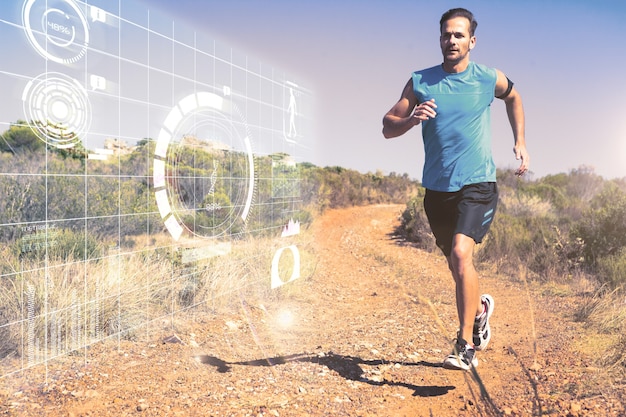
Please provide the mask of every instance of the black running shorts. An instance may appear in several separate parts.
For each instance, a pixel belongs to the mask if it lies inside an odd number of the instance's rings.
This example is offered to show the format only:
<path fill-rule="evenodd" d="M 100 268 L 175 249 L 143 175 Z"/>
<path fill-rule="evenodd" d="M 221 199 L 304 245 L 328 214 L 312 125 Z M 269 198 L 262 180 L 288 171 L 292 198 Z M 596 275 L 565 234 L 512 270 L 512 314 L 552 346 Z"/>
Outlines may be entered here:
<path fill-rule="evenodd" d="M 496 211 L 498 196 L 498 189 L 495 182 L 484 182 L 464 186 L 461 190 L 454 192 L 442 192 L 427 190 L 424 199 L 424 208 L 438 247 L 442 250 L 445 256 L 450 256 L 454 236 L 459 233 L 473 238 L 476 243 L 481 243 L 489 228 Z"/>

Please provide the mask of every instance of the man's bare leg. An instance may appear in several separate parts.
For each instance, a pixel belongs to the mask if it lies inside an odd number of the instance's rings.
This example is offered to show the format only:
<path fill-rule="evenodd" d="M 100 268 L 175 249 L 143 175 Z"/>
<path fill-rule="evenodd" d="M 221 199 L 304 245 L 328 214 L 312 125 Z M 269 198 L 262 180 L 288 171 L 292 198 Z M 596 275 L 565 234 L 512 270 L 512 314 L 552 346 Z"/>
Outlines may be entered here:
<path fill-rule="evenodd" d="M 452 273 L 456 286 L 456 295 L 457 311 L 460 324 L 459 333 L 459 337 L 472 344 L 472 337 L 474 321 L 475 317 L 483 311 L 480 302 L 478 275 L 473 263 L 473 252 L 475 245 L 474 239 L 462 234 L 456 234 L 454 237 L 451 255 L 447 258 L 449 267 Z"/>

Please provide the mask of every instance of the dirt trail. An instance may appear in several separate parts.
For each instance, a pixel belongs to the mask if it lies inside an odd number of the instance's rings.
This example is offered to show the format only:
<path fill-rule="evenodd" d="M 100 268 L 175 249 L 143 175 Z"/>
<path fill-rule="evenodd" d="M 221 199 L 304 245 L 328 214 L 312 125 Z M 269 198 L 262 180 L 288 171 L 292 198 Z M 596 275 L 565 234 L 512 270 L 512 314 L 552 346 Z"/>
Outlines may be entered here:
<path fill-rule="evenodd" d="M 0 414 L 20 416 L 400 416 L 621 416 L 626 414 L 622 400 L 626 385 L 596 366 L 591 358 L 579 351 L 587 337 L 585 328 L 571 319 L 579 299 L 574 295 L 554 295 L 536 286 L 529 289 L 521 280 L 482 273 L 481 290 L 494 296 L 496 307 L 492 321 L 493 337 L 488 350 L 480 352 L 477 373 L 444 370 L 439 364 L 450 349 L 457 325 L 453 283 L 442 256 L 425 253 L 393 237 L 403 205 L 362 207 L 328 211 L 312 227 L 317 264 L 314 274 L 291 283 L 281 296 L 262 305 L 242 301 L 240 310 L 228 315 L 197 314 L 177 332 L 183 343 L 164 343 L 160 340 L 106 343 L 92 347 L 84 363 L 70 357 L 51 362 L 45 371 L 37 368 L 0 382 Z"/>

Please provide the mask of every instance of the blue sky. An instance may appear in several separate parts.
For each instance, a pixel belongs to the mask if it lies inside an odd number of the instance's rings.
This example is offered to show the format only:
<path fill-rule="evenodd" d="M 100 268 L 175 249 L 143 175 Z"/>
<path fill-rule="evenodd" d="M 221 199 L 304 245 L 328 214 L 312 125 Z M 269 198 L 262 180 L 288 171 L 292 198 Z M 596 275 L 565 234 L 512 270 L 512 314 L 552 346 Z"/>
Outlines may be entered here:
<path fill-rule="evenodd" d="M 371 1 L 341 0 L 294 1 L 288 0 L 119 0 L 119 6 L 126 17 L 143 16 L 147 8 L 170 19 L 178 28 L 200 33 L 260 62 L 296 75 L 315 95 L 315 150 L 309 161 L 321 166 L 337 165 L 365 172 L 405 173 L 420 180 L 423 163 L 423 148 L 419 126 L 400 138 L 385 140 L 381 133 L 383 114 L 394 104 L 412 71 L 441 63 L 438 42 L 438 22 L 442 13 L 452 7 L 468 7 L 478 18 L 477 47 L 471 52 L 473 60 L 502 70 L 514 81 L 525 102 L 527 140 L 534 178 L 569 171 L 585 164 L 606 178 L 626 178 L 626 84 L 621 73 L 626 64 L 623 42 L 623 29 L 626 16 L 626 2 L 615 0 L 584 1 L 580 0 L 476 1 L 375 0 Z M 512 152 L 513 140 L 502 102 L 495 100 L 493 107 L 493 147 L 497 167 L 514 169 L 517 165 Z M 3 2 L 0 10 L 4 15 L 23 2 Z M 107 0 L 91 0 L 87 3 L 117 9 Z M 5 52 L 10 55 L 11 45 L 6 45 Z"/>
<path fill-rule="evenodd" d="M 186 22 L 242 51 L 302 76 L 309 81 L 317 99 L 317 149 L 314 163 L 321 165 L 338 165 L 363 171 L 406 172 L 412 177 L 421 178 L 423 150 L 418 128 L 401 138 L 386 141 L 380 133 L 382 116 L 395 102 L 411 71 L 441 63 L 438 41 L 438 20 L 445 9 L 460 6 L 472 9 L 478 20 L 477 45 L 472 54 L 472 60 L 501 69 L 514 81 L 524 100 L 528 144 L 535 178 L 571 170 L 582 165 L 591 166 L 604 178 L 626 177 L 626 106 L 623 99 L 626 92 L 626 83 L 621 75 L 626 59 L 622 42 L 626 3 L 619 1 L 534 0 L 530 1 L 368 1 L 258 1 L 150 0 L 144 2 L 150 7 L 170 14 L 174 20 Z M 495 102 L 493 109 L 494 153 L 497 166 L 511 169 L 517 165 L 512 153 L 512 138 L 502 102 Z"/>

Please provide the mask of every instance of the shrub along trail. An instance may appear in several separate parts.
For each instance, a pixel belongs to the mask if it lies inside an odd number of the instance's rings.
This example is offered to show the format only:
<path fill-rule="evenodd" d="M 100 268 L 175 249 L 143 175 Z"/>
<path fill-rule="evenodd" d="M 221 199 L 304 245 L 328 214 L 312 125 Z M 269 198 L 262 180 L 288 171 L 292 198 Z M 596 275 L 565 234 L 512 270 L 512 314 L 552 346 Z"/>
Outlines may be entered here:
<path fill-rule="evenodd" d="M 523 277 L 502 277 L 488 271 L 481 271 L 481 291 L 493 294 L 496 305 L 492 321 L 493 337 L 487 351 L 480 352 L 477 373 L 444 370 L 439 364 L 450 349 L 457 326 L 453 284 L 442 255 L 422 252 L 393 236 L 403 205 L 362 207 L 328 211 L 306 232 L 314 237 L 307 250 L 314 252 L 317 264 L 313 273 L 290 283 L 261 300 L 244 294 L 220 314 L 197 311 L 175 324 L 177 338 L 164 342 L 168 330 L 152 329 L 147 340 L 102 342 L 90 348 L 84 358 L 68 356 L 4 379 L 0 384 L 0 414 L 19 416 L 389 416 L 624 416 L 625 381 L 617 369 L 606 370 L 595 361 L 604 353 L 602 339 L 572 319 L 583 298 L 575 291 L 524 283 Z"/>

